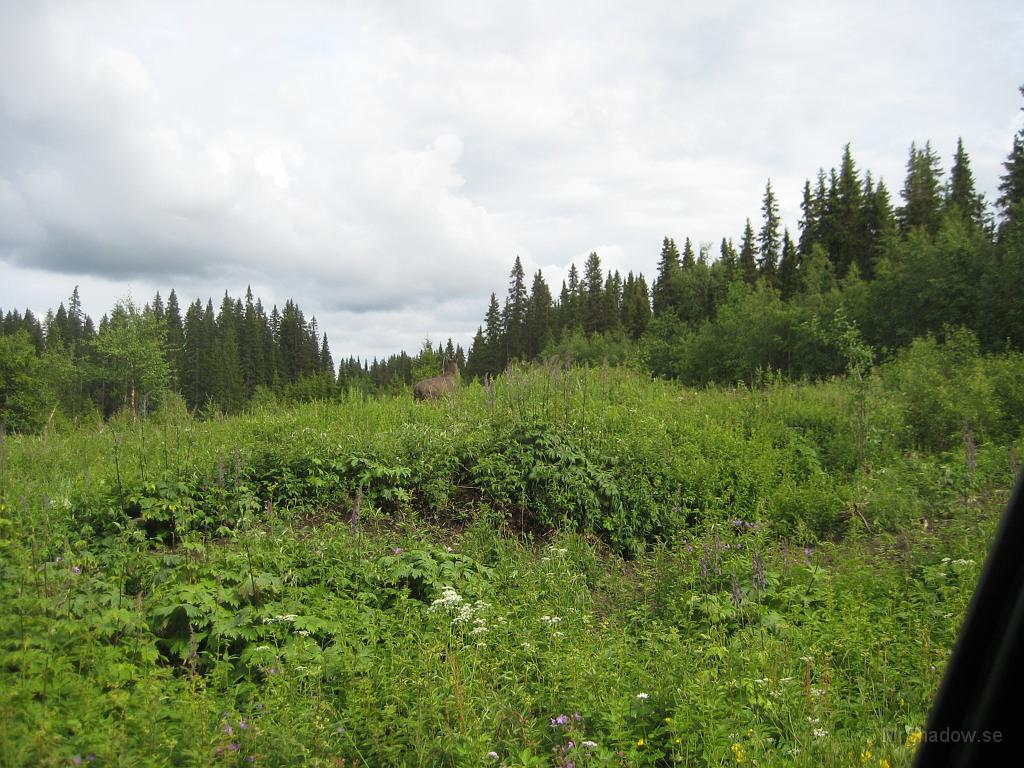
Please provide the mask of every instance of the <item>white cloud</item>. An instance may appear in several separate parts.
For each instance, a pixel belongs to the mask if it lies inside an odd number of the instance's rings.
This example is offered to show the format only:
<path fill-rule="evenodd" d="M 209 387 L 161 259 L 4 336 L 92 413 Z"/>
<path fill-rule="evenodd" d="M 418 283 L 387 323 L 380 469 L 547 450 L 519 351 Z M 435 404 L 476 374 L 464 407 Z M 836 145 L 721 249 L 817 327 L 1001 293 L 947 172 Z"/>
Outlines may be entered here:
<path fill-rule="evenodd" d="M 896 195 L 909 142 L 929 139 L 946 159 L 962 135 L 981 186 L 993 190 L 1018 117 L 1022 11 L 1013 3 L 774 4 L 645 3 L 629 9 L 614 3 L 480 3 L 461 2 L 378 4 L 5 4 L 0 11 L 0 305 L 52 306 L 81 282 L 88 310 L 100 315 L 130 285 L 138 296 L 174 285 L 184 300 L 254 287 L 269 305 L 294 296 L 330 335 L 334 353 L 379 354 L 417 346 L 426 334 L 468 342 L 492 290 L 503 294 L 513 256 L 521 254 L 528 274 L 543 265 L 556 292 L 569 261 L 597 249 L 608 267 L 652 273 L 664 234 L 706 242 L 738 236 L 747 215 L 757 222 L 765 179 L 771 176 L 787 222 L 795 231 L 802 180 L 835 163 L 848 140 L 860 165 L 884 176 Z"/>

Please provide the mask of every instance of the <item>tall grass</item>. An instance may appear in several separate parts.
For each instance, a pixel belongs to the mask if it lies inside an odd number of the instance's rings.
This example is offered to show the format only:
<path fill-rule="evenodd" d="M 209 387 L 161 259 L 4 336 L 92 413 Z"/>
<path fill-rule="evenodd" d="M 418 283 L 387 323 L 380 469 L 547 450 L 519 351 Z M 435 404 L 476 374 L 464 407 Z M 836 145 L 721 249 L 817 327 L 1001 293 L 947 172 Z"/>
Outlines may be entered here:
<path fill-rule="evenodd" d="M 908 764 L 1012 479 L 1011 446 L 1019 450 L 1019 358 L 982 358 L 968 349 L 958 360 L 936 344 L 918 346 L 873 376 L 810 385 L 764 378 L 756 388 L 685 389 L 617 368 L 513 370 L 487 387 L 471 384 L 433 406 L 398 397 L 255 410 L 241 417 L 196 421 L 172 398 L 144 422 L 121 417 L 72 432 L 3 438 L 0 452 L 0 764 L 11 765 L 123 764 L 128 765 L 563 765 Z M 921 381 L 947 392 L 920 409 Z"/>

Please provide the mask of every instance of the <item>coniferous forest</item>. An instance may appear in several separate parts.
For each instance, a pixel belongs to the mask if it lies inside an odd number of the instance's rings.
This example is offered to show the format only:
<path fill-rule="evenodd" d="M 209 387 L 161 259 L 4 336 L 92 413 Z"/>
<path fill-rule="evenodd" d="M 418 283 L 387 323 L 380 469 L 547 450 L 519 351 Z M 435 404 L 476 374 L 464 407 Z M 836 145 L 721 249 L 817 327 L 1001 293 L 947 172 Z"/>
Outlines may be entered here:
<path fill-rule="evenodd" d="M 540 271 L 528 278 L 517 256 L 503 301 L 494 293 L 467 353 L 451 341 L 375 360 L 341 359 L 336 367 L 326 336 L 293 300 L 269 310 L 248 290 L 244 298 L 198 299 L 184 307 L 173 289 L 140 307 L 123 300 L 98 322 L 83 313 L 77 287 L 66 302 L 40 319 L 28 309 L 2 312 L 0 417 L 8 430 L 34 431 L 56 416 L 73 420 L 93 412 L 108 416 L 120 408 L 153 407 L 162 392 L 177 391 L 194 412 L 236 413 L 252 401 L 332 399 L 352 388 L 367 393 L 395 392 L 440 369 L 445 359 L 455 359 L 471 379 L 503 371 L 510 363 L 557 359 L 567 362 L 628 364 L 688 384 L 729 384 L 776 372 L 790 379 L 820 379 L 883 359 L 920 336 L 941 336 L 950 328 L 969 328 L 983 350 L 1020 349 L 1024 342 L 1024 309 L 1018 294 L 1024 279 L 1024 138 L 1014 135 L 996 200 L 988 201 L 977 191 L 968 151 L 959 140 L 947 164 L 931 144 L 911 145 L 902 187 L 891 192 L 883 180 L 858 166 L 848 143 L 836 167 L 821 169 L 801 189 L 801 217 L 792 232 L 780 219 L 777 194 L 768 180 L 759 217 L 746 219 L 738 237 L 724 237 L 716 244 L 664 237 L 654 278 L 603 270 L 599 254 L 591 253 L 581 268 L 573 264 L 561 286 L 553 290 Z"/>

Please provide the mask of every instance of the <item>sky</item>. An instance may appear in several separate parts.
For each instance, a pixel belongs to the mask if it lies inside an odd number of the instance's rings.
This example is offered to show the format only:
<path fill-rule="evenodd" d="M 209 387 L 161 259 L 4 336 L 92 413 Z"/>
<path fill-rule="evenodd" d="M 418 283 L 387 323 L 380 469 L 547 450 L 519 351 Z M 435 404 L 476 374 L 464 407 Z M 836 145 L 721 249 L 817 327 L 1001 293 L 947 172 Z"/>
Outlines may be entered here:
<path fill-rule="evenodd" d="M 796 234 L 803 180 L 837 164 L 848 141 L 859 168 L 884 178 L 897 203 L 910 143 L 930 141 L 948 169 L 958 136 L 964 139 L 979 189 L 993 200 L 1003 162 L 1024 119 L 1024 2 L 599 2 L 435 0 L 428 2 L 2 2 L 0 6 L 0 308 L 53 309 L 79 285 L 84 309 L 96 319 L 122 298 L 143 302 L 174 287 L 182 304 L 252 291 L 269 307 L 294 298 L 328 335 L 334 358 L 418 351 L 424 339 L 469 344 L 493 290 L 502 299 L 517 254 L 529 275 L 541 268 L 556 294 L 570 264 L 596 250 L 606 268 L 654 274 L 663 236 L 717 244 L 724 235 L 738 240 L 748 216 L 757 228 L 765 183 L 770 178 L 786 224 Z"/>

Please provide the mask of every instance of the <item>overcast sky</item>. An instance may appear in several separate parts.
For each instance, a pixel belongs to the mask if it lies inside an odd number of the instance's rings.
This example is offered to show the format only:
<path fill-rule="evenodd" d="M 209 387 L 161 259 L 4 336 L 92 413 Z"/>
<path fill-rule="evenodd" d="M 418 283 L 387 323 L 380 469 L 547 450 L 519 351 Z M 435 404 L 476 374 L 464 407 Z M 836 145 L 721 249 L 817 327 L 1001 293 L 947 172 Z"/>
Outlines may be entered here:
<path fill-rule="evenodd" d="M 738 238 L 747 215 L 758 222 L 765 181 L 771 177 L 787 226 L 796 231 L 803 180 L 837 163 L 847 141 L 860 168 L 882 175 L 897 198 L 910 143 L 930 140 L 948 168 L 958 135 L 963 137 L 979 186 L 991 199 L 1014 133 L 1021 125 L 1019 85 L 1024 83 L 1024 2 L 644 2 L 638 3 L 478 2 L 14 2 L 0 4 L 0 308 L 54 309 L 79 284 L 85 309 L 97 319 L 121 296 L 144 301 L 175 286 L 182 303 L 252 290 L 269 306 L 293 297 L 327 334 L 335 357 L 417 350 L 424 337 L 468 343 L 484 312 L 490 291 L 504 295 L 513 258 L 520 254 L 528 274 L 541 267 L 556 293 L 569 264 L 596 249 L 607 267 L 653 274 L 663 236 L 716 242 L 723 236 Z"/>

